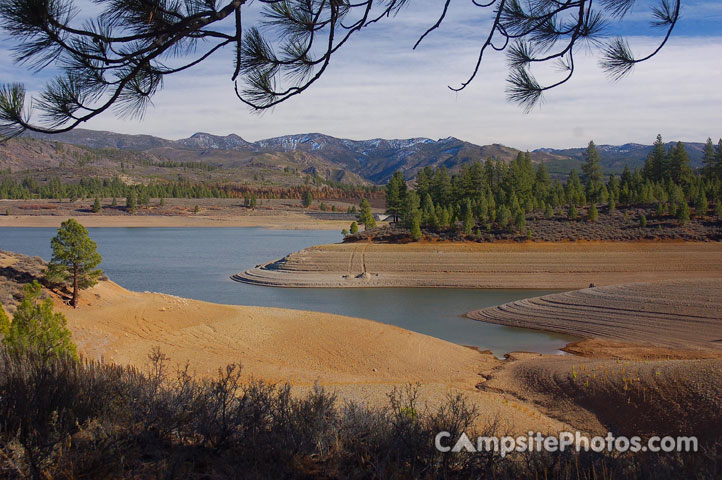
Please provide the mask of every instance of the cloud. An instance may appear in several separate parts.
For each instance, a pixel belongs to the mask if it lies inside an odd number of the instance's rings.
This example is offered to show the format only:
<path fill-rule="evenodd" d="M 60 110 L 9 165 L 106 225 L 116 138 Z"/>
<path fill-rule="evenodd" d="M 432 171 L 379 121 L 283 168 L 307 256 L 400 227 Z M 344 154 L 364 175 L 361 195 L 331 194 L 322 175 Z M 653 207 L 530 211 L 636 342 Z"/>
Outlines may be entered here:
<path fill-rule="evenodd" d="M 507 68 L 502 54 L 488 56 L 473 84 L 457 94 L 446 88 L 466 80 L 474 67 L 485 29 L 478 24 L 484 18 L 454 6 L 442 28 L 428 36 L 416 51 L 410 48 L 440 12 L 439 2 L 421 2 L 357 35 L 335 56 L 323 78 L 303 94 L 263 114 L 253 114 L 235 97 L 231 80 L 233 50 L 227 48 L 192 70 L 165 78 L 165 87 L 156 97 L 142 122 L 120 120 L 106 113 L 83 127 L 129 133 L 145 133 L 171 138 L 186 137 L 199 130 L 219 134 L 236 133 L 250 140 L 295 133 L 314 132 L 355 139 L 455 136 L 478 144 L 499 143 L 522 148 L 581 146 L 593 138 L 598 144 L 635 142 L 650 143 L 659 132 L 667 139 L 694 141 L 721 136 L 722 115 L 718 106 L 722 103 L 722 59 L 719 55 L 722 36 L 676 37 L 653 59 L 638 66 L 630 77 L 611 83 L 597 65 L 597 59 L 589 54 L 577 58 L 577 74 L 569 83 L 548 93 L 544 104 L 528 114 L 505 100 Z M 36 78 L 14 67 L 5 71 L 6 61 L 1 61 L 3 82 L 7 76 L 37 84 Z M 654 39 L 636 36 L 630 40 L 635 51 L 646 52 L 655 47 Z"/>

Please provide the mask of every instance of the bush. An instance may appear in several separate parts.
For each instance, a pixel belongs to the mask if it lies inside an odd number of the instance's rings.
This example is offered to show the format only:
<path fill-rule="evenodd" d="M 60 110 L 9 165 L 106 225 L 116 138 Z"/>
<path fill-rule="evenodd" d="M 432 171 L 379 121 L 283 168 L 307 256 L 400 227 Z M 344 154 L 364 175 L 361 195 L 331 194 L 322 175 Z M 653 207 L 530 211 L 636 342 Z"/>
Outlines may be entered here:
<path fill-rule="evenodd" d="M 463 432 L 470 437 L 507 435 L 494 421 L 479 429 L 478 411 L 461 394 L 449 395 L 437 409 L 426 408 L 415 385 L 392 389 L 386 406 L 374 407 L 351 402 L 343 403 L 319 386 L 302 395 L 292 394 L 290 386 L 241 381 L 240 365 L 229 365 L 210 379 L 196 380 L 184 369 L 169 375 L 166 357 L 157 350 L 151 355 L 152 367 L 147 371 L 92 362 L 77 362 L 62 358 L 47 362 L 32 354 L 14 354 L 0 348 L 0 468 L 3 478 L 239 478 L 271 479 L 282 478 L 493 478 L 501 480 L 523 478 L 715 478 L 717 440 L 699 452 L 684 454 L 629 454 L 616 456 L 571 451 L 551 453 L 531 452 L 499 456 L 498 452 L 442 453 L 435 448 L 435 435 L 445 430 L 451 435 L 445 442 L 453 445 Z"/>
<path fill-rule="evenodd" d="M 24 297 L 15 312 L 11 323 L 7 324 L 7 316 L 3 313 L 4 319 L 0 317 L 0 332 L 3 336 L 2 342 L 11 352 L 30 352 L 45 360 L 52 358 L 68 357 L 74 359 L 78 359 L 76 348 L 71 339 L 72 335 L 67 326 L 67 321 L 63 314 L 54 312 L 51 298 L 41 299 L 42 288 L 38 281 L 24 285 L 23 292 Z"/>
<path fill-rule="evenodd" d="M 647 219 L 645 215 L 641 215 L 640 217 L 640 221 L 639 221 L 641 229 L 642 228 L 646 228 L 647 226 Z"/>

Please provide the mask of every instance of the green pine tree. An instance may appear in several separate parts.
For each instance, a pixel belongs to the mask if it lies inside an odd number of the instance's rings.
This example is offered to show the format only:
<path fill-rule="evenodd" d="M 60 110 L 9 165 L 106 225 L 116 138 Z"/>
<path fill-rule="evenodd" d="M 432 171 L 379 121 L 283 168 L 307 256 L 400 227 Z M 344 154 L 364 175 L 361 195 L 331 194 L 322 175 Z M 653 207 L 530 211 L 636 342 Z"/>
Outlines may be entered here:
<path fill-rule="evenodd" d="M 690 222 L 690 210 L 688 205 L 686 201 L 683 201 L 679 206 L 676 213 L 677 218 L 680 224 L 684 225 Z"/>
<path fill-rule="evenodd" d="M 371 229 L 376 227 L 376 223 L 372 213 L 370 205 L 367 199 L 363 198 L 360 203 L 359 217 L 358 218 L 359 223 L 364 225 L 366 230 Z"/>
<path fill-rule="evenodd" d="M 592 222 L 597 222 L 598 218 L 598 211 L 596 205 L 597 204 L 592 203 L 590 207 L 588 212 L 589 220 Z"/>
<path fill-rule="evenodd" d="M 549 219 L 550 219 L 554 216 L 554 212 L 552 207 L 550 203 L 547 203 L 545 206 L 544 214 L 544 218 Z"/>
<path fill-rule="evenodd" d="M 137 193 L 136 193 L 135 189 L 131 189 L 126 198 L 126 208 L 131 214 L 136 212 L 138 205 Z"/>
<path fill-rule="evenodd" d="M 24 298 L 18 306 L 12 321 L 7 328 L 7 332 L 4 336 L 3 343 L 11 350 L 17 352 L 31 352 L 39 355 L 46 360 L 51 358 L 68 357 L 78 360 L 77 349 L 72 341 L 71 331 L 67 327 L 67 321 L 63 314 L 54 312 L 51 298 L 41 299 L 42 288 L 38 281 L 24 285 L 23 290 Z"/>
<path fill-rule="evenodd" d="M 578 213 L 576 208 L 573 203 L 569 208 L 567 214 L 568 219 L 572 220 L 576 220 L 578 217 Z"/>
<path fill-rule="evenodd" d="M 97 247 L 96 243 L 90 239 L 87 229 L 74 219 L 70 218 L 62 223 L 56 236 L 51 239 L 52 257 L 46 272 L 46 278 L 53 285 L 72 286 L 72 298 L 71 305 L 77 309 L 79 291 L 95 285 L 102 274 L 101 270 L 95 268 L 101 263 L 102 257 L 96 251 Z"/>
<path fill-rule="evenodd" d="M 305 208 L 309 208 L 311 205 L 313 201 L 313 196 L 310 190 L 307 190 L 303 193 L 302 198 L 302 206 Z"/>
<path fill-rule="evenodd" d="M 351 223 L 350 228 L 350 234 L 352 234 L 353 235 L 358 233 L 359 231 L 358 225 L 355 221 Z"/>
<path fill-rule="evenodd" d="M 584 163 L 582 166 L 582 177 L 586 190 L 588 198 L 592 201 L 600 201 L 599 194 L 602 184 L 602 173 L 599 154 L 596 146 L 593 141 L 590 141 L 583 155 Z"/>
<path fill-rule="evenodd" d="M 413 241 L 419 241 L 422 237 L 422 233 L 420 227 L 420 212 L 417 211 L 413 217 L 411 223 L 410 234 Z"/>
<path fill-rule="evenodd" d="M 722 202 L 718 199 L 715 203 L 714 211 L 714 215 L 716 219 L 721 220 L 722 218 Z"/>
<path fill-rule="evenodd" d="M 705 144 L 703 151 L 703 158 L 702 160 L 703 164 L 702 171 L 703 177 L 707 180 L 712 180 L 718 177 L 719 172 L 718 171 L 714 145 L 711 139 L 712 138 L 708 138 Z"/>
<path fill-rule="evenodd" d="M 695 216 L 699 218 L 706 216 L 707 211 L 709 207 L 708 201 L 703 188 L 700 188 L 697 195 L 695 199 Z"/>
<path fill-rule="evenodd" d="M 643 213 L 640 217 L 640 227 L 642 228 L 646 228 L 647 226 L 647 219 L 645 215 Z"/>
<path fill-rule="evenodd" d="M 96 197 L 93 204 L 91 208 L 91 211 L 94 213 L 99 213 L 102 211 L 102 207 L 100 201 L 98 197 Z"/>

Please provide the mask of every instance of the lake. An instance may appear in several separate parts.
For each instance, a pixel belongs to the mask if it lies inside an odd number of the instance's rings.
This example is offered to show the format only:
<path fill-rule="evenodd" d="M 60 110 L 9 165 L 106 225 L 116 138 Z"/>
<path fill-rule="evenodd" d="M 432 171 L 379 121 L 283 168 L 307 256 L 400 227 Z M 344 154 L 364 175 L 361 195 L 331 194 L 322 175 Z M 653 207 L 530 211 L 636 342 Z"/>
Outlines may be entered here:
<path fill-rule="evenodd" d="M 89 228 L 90 236 L 96 241 L 103 260 L 101 267 L 112 280 L 130 290 L 159 292 L 217 303 L 276 307 L 325 312 L 365 318 L 393 325 L 456 343 L 491 350 L 496 356 L 515 350 L 557 353 L 562 346 L 576 339 L 567 336 L 477 322 L 462 316 L 467 311 L 554 292 L 535 290 L 490 290 L 423 288 L 369 288 L 305 289 L 262 287 L 232 281 L 229 276 L 257 265 L 316 244 L 333 243 L 341 240 L 341 233 L 328 231 L 272 230 L 257 228 L 225 228 Z M 50 241 L 57 229 L 1 227 L 0 232 L 0 249 L 50 258 Z"/>

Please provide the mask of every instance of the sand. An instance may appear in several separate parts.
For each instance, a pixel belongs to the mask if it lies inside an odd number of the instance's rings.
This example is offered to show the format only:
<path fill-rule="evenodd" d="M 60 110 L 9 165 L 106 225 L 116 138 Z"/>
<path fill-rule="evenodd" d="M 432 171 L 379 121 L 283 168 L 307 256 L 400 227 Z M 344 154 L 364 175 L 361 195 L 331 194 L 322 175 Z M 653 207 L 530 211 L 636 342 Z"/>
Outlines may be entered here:
<path fill-rule="evenodd" d="M 349 222 L 344 220 L 321 220 L 302 214 L 288 213 L 286 214 L 234 216 L 220 215 L 91 215 L 75 216 L 69 215 L 18 215 L 0 216 L 0 227 L 49 227 L 56 228 L 64 221 L 71 217 L 75 218 L 86 227 L 200 227 L 259 227 L 273 229 L 302 230 L 338 230 L 340 239 L 341 230 L 349 227 Z"/>
<path fill-rule="evenodd" d="M 394 244 L 354 243 L 315 246 L 235 275 L 234 280 L 260 285 L 284 287 L 443 287 L 476 288 L 573 289 L 587 287 L 591 284 L 604 285 L 672 279 L 722 278 L 722 242 L 569 242 L 547 243 L 526 242 L 522 243 L 420 243 L 402 245 Z"/>
<path fill-rule="evenodd" d="M 628 284 L 591 288 L 520 300 L 467 313 L 471 319 L 510 326 L 538 329 L 618 342 L 621 347 L 626 342 L 641 346 L 652 346 L 665 347 L 672 350 L 691 350 L 708 351 L 722 356 L 722 279 L 697 279 Z M 577 352 L 584 353 L 584 346 Z"/>
<path fill-rule="evenodd" d="M 86 357 L 116 363 L 133 365 L 143 369 L 151 367 L 148 356 L 156 346 L 169 357 L 171 369 L 188 363 L 191 372 L 201 376 L 215 375 L 218 369 L 232 362 L 241 362 L 244 380 L 254 378 L 269 382 L 289 382 L 299 394 L 318 384 L 335 392 L 342 401 L 348 400 L 386 406 L 391 389 L 417 385 L 423 405 L 433 408 L 445 402 L 447 396 L 461 393 L 480 410 L 480 425 L 485 425 L 497 418 L 501 418 L 504 431 L 520 433 L 532 428 L 547 432 L 568 428 L 566 424 L 544 415 L 535 407 L 493 392 L 481 392 L 476 388 L 484 373 L 499 367 L 503 362 L 489 354 L 395 327 L 367 320 L 321 313 L 269 308 L 219 305 L 161 294 L 130 292 L 111 282 L 106 281 L 82 293 L 80 308 L 74 309 L 57 300 L 56 308 L 65 314 L 79 350 Z"/>

